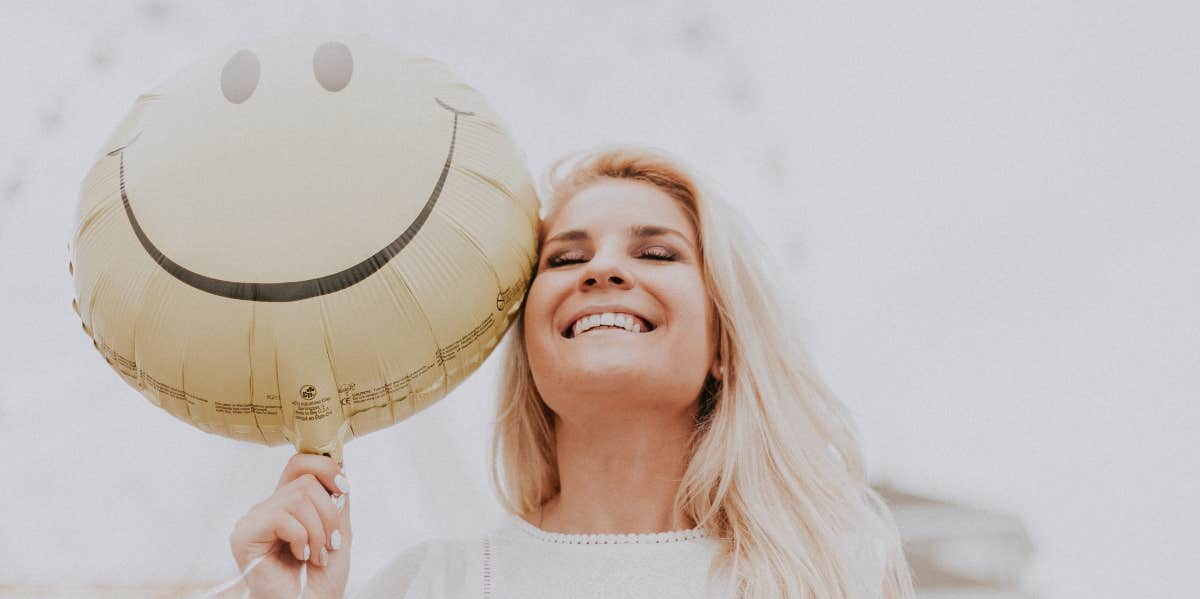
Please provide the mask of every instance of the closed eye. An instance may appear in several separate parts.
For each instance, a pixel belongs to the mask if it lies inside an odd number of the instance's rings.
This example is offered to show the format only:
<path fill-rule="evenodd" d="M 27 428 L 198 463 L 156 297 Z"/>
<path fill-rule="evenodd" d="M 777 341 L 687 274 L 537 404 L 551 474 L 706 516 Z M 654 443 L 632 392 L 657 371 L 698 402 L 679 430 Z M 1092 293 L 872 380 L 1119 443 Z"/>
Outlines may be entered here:
<path fill-rule="evenodd" d="M 571 250 L 551 255 L 546 261 L 547 267 L 551 268 L 586 262 L 588 258 L 583 252 L 576 250 Z M 641 249 L 635 257 L 650 260 L 669 262 L 678 260 L 678 253 L 662 246 L 651 246 Z"/>
<path fill-rule="evenodd" d="M 668 261 L 674 261 L 677 257 L 676 253 L 662 246 L 652 246 L 643 249 L 640 253 L 638 257 L 655 260 Z"/>
<path fill-rule="evenodd" d="M 569 251 L 551 255 L 547 260 L 547 267 L 555 267 L 584 262 L 586 258 L 581 251 Z"/>

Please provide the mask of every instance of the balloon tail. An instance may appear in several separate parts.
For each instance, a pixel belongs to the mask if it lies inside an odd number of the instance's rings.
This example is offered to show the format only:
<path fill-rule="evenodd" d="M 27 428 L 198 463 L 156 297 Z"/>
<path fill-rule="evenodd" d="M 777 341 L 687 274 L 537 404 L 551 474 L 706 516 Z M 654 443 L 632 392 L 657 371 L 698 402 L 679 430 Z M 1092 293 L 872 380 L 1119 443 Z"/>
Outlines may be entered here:
<path fill-rule="evenodd" d="M 258 565 L 269 555 L 269 553 L 258 557 L 251 561 L 241 572 L 238 576 L 205 592 L 201 599 L 212 599 L 220 593 L 225 591 L 239 583 Z M 299 592 L 296 599 L 301 599 L 306 588 L 307 578 L 307 562 L 301 562 L 301 566 L 299 574 Z M 247 588 L 240 599 L 250 599 L 252 593 Z"/>
<path fill-rule="evenodd" d="M 307 576 L 307 562 L 302 562 L 300 570 L 299 579 L 299 592 L 296 599 L 301 599 L 303 595 L 306 586 Z"/>

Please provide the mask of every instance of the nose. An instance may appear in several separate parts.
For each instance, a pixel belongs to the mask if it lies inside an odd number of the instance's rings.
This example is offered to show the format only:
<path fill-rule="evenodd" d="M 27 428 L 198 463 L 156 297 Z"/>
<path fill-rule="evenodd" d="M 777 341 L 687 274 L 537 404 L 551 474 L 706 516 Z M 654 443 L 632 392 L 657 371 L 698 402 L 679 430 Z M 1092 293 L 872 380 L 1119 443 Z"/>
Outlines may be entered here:
<path fill-rule="evenodd" d="M 607 288 L 628 289 L 633 287 L 633 278 L 618 261 L 596 256 L 587 263 L 587 267 L 580 273 L 579 290 L 586 291 Z"/>

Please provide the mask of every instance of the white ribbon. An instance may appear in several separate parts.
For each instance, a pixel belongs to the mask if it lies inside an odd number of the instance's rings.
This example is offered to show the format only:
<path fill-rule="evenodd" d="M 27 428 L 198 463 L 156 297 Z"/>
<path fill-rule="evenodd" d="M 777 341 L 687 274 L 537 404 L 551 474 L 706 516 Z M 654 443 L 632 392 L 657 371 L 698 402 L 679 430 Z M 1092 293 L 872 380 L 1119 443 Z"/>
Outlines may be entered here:
<path fill-rule="evenodd" d="M 268 553 L 252 560 L 238 576 L 207 591 L 200 599 L 213 599 L 218 594 L 232 587 L 241 581 L 258 565 L 270 554 Z M 301 599 L 306 588 L 307 576 L 307 560 L 301 563 L 299 575 L 299 592 L 296 599 Z M 251 595 L 249 589 L 243 594 L 242 599 L 250 599 Z M 286 547 L 286 545 L 280 547 Z"/>

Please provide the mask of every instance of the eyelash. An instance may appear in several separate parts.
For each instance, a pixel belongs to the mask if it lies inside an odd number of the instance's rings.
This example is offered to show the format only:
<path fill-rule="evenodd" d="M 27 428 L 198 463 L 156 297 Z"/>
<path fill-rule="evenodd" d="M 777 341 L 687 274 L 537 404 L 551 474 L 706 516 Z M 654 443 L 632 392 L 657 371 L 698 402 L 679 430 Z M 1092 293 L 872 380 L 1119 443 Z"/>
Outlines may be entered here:
<path fill-rule="evenodd" d="M 582 252 L 575 250 L 570 250 L 551 255 L 547 260 L 547 267 L 555 267 L 585 262 L 586 258 L 582 257 Z M 652 246 L 643 249 L 638 257 L 652 260 L 663 261 L 675 261 L 677 258 L 677 254 L 669 249 L 659 246 Z"/>

